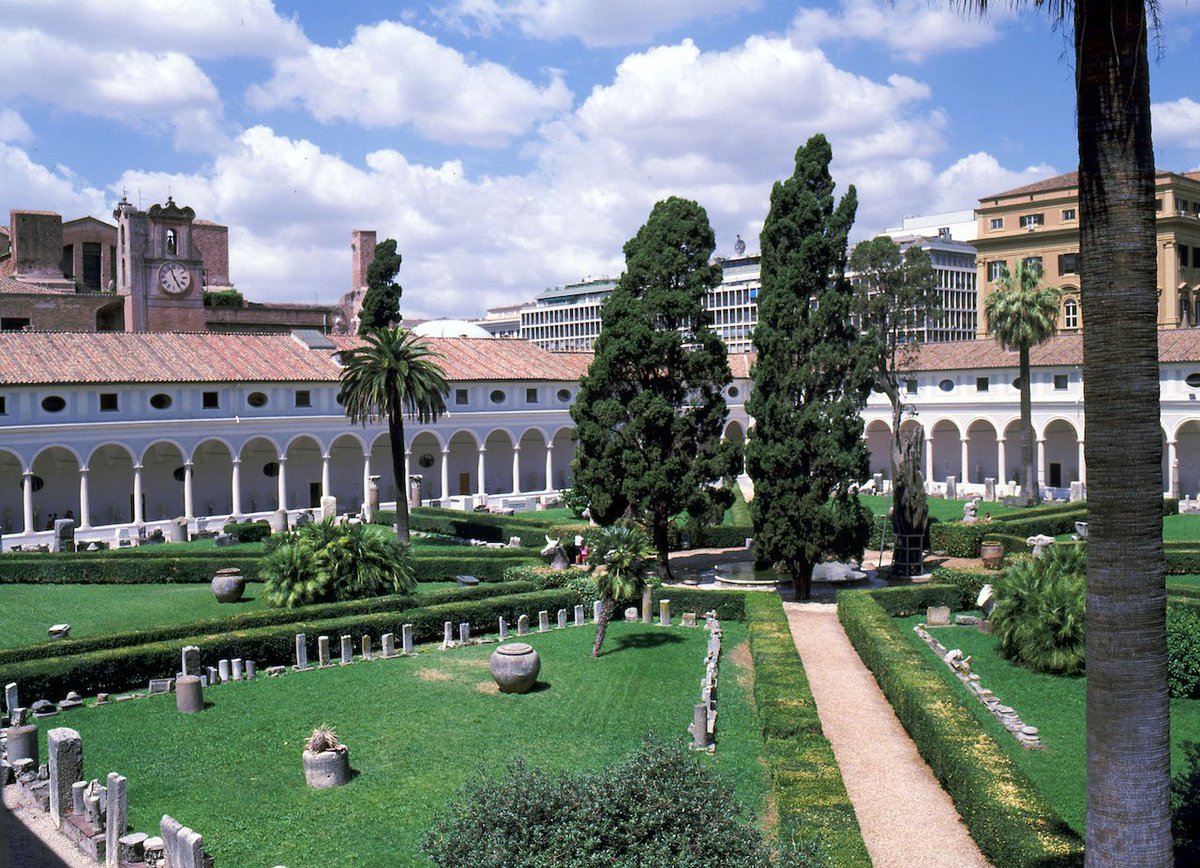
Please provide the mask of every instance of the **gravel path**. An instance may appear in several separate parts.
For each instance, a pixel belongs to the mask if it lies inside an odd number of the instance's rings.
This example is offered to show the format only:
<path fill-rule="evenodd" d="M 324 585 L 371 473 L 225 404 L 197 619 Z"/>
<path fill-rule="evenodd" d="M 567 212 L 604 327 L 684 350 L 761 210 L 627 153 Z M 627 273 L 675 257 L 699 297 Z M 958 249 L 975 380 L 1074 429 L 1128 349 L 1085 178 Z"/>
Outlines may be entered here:
<path fill-rule="evenodd" d="M 871 674 L 854 651 L 839 622 L 834 604 L 784 602 L 789 625 L 809 679 L 824 732 L 830 740 L 865 839 L 866 845 L 875 867 L 969 868 L 988 865 L 962 822 L 952 802 L 920 756 Z"/>
<path fill-rule="evenodd" d="M 0 868 L 96 868 L 97 863 L 89 859 L 64 836 L 53 828 L 49 815 L 26 803 L 17 785 L 3 787 L 3 808 L 0 812 Z"/>

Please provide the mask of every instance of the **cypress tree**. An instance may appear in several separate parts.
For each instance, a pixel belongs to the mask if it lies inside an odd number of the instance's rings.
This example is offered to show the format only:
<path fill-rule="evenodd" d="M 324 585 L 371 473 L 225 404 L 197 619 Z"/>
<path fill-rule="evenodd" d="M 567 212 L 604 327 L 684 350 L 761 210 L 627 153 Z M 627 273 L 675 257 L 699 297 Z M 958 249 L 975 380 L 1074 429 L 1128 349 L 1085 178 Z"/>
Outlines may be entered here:
<path fill-rule="evenodd" d="M 387 239 L 376 246 L 373 261 L 369 264 L 367 274 L 368 288 L 364 297 L 360 317 L 359 335 L 373 329 L 384 329 L 400 323 L 399 303 L 403 288 L 394 281 L 402 264 L 402 256 L 397 250 L 397 242 L 393 239 Z"/>
<path fill-rule="evenodd" d="M 668 534 L 671 521 L 682 511 L 708 518 L 719 515 L 732 503 L 734 478 L 742 467 L 738 445 L 721 440 L 727 409 L 723 394 L 732 379 L 724 345 L 711 327 L 711 314 L 705 310 L 705 295 L 721 282 L 721 268 L 709 262 L 716 243 L 705 210 L 693 201 L 673 197 L 655 204 L 646 223 L 624 247 L 627 267 L 601 310 L 601 332 L 595 344 L 595 354 L 571 411 L 577 429 L 573 485 L 585 493 L 594 520 L 607 525 L 628 512 L 650 524 L 662 575 L 668 575 Z"/>
<path fill-rule="evenodd" d="M 753 389 L 745 408 L 755 420 L 746 448 L 746 462 L 756 490 L 751 504 L 757 558 L 782 563 L 793 578 L 798 598 L 810 597 L 812 568 L 824 556 L 861 557 L 872 523 L 850 485 L 868 474 L 869 463 L 861 416 L 873 379 L 870 354 L 861 351 L 859 335 L 851 320 L 853 289 L 845 276 L 847 237 L 856 213 L 856 193 L 852 185 L 835 207 L 834 184 L 828 169 L 833 151 L 820 133 L 796 151 L 794 176 L 773 186 L 769 213 L 761 234 L 761 287 L 758 299 L 759 321 L 754 333 L 758 356 L 752 372 Z"/>

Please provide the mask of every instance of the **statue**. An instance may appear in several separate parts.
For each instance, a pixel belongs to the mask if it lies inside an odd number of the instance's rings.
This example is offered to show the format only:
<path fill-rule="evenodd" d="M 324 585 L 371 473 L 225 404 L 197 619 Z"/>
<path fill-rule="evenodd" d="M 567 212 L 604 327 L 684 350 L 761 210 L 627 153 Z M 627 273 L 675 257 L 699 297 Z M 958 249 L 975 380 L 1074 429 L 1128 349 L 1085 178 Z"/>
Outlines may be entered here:
<path fill-rule="evenodd" d="M 924 538 L 928 521 L 928 511 L 923 474 L 920 469 L 921 457 L 922 430 L 919 426 L 905 434 L 901 433 L 893 445 L 893 464 L 899 471 L 894 473 L 895 489 L 894 501 L 898 506 L 892 510 L 892 526 L 894 535 L 892 575 L 906 576 L 919 575 L 923 570 Z"/>
<path fill-rule="evenodd" d="M 962 521 L 965 524 L 972 524 L 977 522 L 978 518 L 977 514 L 979 499 L 977 497 L 964 504 L 963 509 L 964 514 Z"/>
<path fill-rule="evenodd" d="M 552 570 L 557 571 L 565 570 L 570 564 L 570 563 L 560 539 L 552 539 L 547 535 L 545 535 L 546 545 L 540 552 L 541 556 L 548 561 Z"/>

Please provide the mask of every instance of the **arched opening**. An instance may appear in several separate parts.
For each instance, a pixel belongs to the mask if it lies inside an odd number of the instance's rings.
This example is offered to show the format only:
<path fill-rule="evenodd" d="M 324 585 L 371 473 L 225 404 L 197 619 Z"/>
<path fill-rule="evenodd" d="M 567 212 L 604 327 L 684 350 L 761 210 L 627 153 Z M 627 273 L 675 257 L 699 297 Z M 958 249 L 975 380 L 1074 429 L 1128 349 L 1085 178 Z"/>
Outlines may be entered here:
<path fill-rule="evenodd" d="M 544 491 L 549 487 L 546 478 L 546 460 L 547 454 L 545 438 L 539 429 L 529 429 L 521 434 L 519 465 L 521 490 L 528 492 Z"/>
<path fill-rule="evenodd" d="M 1022 468 L 1020 420 L 1013 420 L 1005 426 L 1002 442 L 1004 447 L 1003 451 L 1004 463 L 1004 483 L 1021 482 Z"/>
<path fill-rule="evenodd" d="M 240 452 L 241 463 L 239 475 L 240 497 L 240 512 L 250 514 L 273 511 L 278 508 L 278 467 L 279 447 L 266 437 L 253 437 L 244 443 Z"/>
<path fill-rule="evenodd" d="M 387 504 L 394 506 L 396 499 L 396 484 L 391 449 L 391 435 L 385 432 L 376 437 L 372 444 L 370 453 L 371 469 L 372 474 L 378 476 L 377 484 L 381 506 Z M 403 469 L 403 453 L 400 460 Z"/>
<path fill-rule="evenodd" d="M 309 436 L 301 436 L 290 441 L 286 450 L 285 481 L 286 504 L 289 509 L 319 509 L 320 505 L 322 478 L 323 451 L 317 440 Z"/>
<path fill-rule="evenodd" d="M 1180 496 L 1195 497 L 1200 494 L 1200 421 L 1190 419 L 1178 428 L 1176 435 L 1176 458 L 1178 462 L 1179 486 Z M 1165 485 L 1164 490 L 1169 490 Z"/>
<path fill-rule="evenodd" d="M 1171 494 L 1170 459 L 1168 445 L 1168 439 L 1165 431 L 1161 431 L 1161 462 L 1162 482 L 1164 494 Z M 1180 488 L 1181 496 L 1185 493 L 1185 489 Z"/>
<path fill-rule="evenodd" d="M 74 453 L 63 447 L 56 446 L 43 449 L 35 458 L 31 467 L 33 475 L 33 531 L 52 529 L 54 520 L 58 518 L 73 518 L 79 516 L 79 462 Z"/>
<path fill-rule="evenodd" d="M 513 444 L 508 432 L 501 430 L 491 432 L 486 441 L 485 476 L 486 491 L 490 494 L 505 494 L 513 492 Z"/>
<path fill-rule="evenodd" d="M 553 452 L 552 465 L 553 487 L 557 490 L 564 490 L 571 486 L 573 477 L 572 466 L 574 455 L 574 428 L 562 428 L 555 433 L 553 439 Z"/>
<path fill-rule="evenodd" d="M 151 521 L 164 520 L 184 515 L 184 457 L 181 449 L 176 444 L 166 441 L 160 441 L 150 445 L 142 455 L 142 483 L 145 506 L 145 518 Z"/>
<path fill-rule="evenodd" d="M 890 427 L 886 421 L 876 419 L 868 423 L 865 429 L 865 438 L 869 454 L 869 470 L 872 475 L 879 473 L 886 480 L 891 480 L 891 446 L 892 440 Z"/>
<path fill-rule="evenodd" d="M 1048 424 L 1043 433 L 1044 442 L 1042 450 L 1040 469 L 1042 485 L 1054 489 L 1068 489 L 1072 482 L 1079 481 L 1079 438 L 1075 427 L 1068 421 L 1061 419 L 1055 419 Z"/>
<path fill-rule="evenodd" d="M 472 496 L 478 492 L 478 444 L 474 435 L 467 431 L 458 431 L 450 439 L 448 445 L 449 450 L 448 461 L 448 480 L 451 496 Z"/>
<path fill-rule="evenodd" d="M 351 434 L 342 434 L 335 439 L 329 450 L 330 460 L 330 493 L 336 498 L 338 513 L 358 513 L 366 499 L 363 483 L 364 461 L 363 443 Z"/>
<path fill-rule="evenodd" d="M 232 455 L 230 449 L 225 443 L 215 440 L 206 440 L 197 446 L 193 452 L 193 508 L 198 516 L 228 516 L 232 511 Z"/>
<path fill-rule="evenodd" d="M 958 427 L 951 421 L 943 419 L 935 422 L 931 430 L 932 442 L 932 466 L 933 482 L 945 482 L 952 474 L 959 481 L 963 480 L 961 464 L 961 440 Z"/>
<path fill-rule="evenodd" d="M 22 467 L 19 457 L 14 453 L 0 449 L 0 533 L 7 534 L 23 532 L 23 478 Z"/>
<path fill-rule="evenodd" d="M 999 479 L 997 432 L 992 423 L 986 420 L 975 420 L 968 428 L 968 482 L 982 484 L 988 478 Z"/>
<path fill-rule="evenodd" d="M 442 499 L 441 468 L 443 460 L 441 444 L 431 432 L 422 431 L 413 438 L 411 449 L 410 471 L 412 475 L 421 477 L 421 500 Z"/>
<path fill-rule="evenodd" d="M 134 459 L 127 447 L 117 444 L 108 444 L 97 448 L 88 458 L 89 477 L 88 482 L 91 525 L 112 525 L 134 522 Z M 146 498 L 143 484 L 141 511 L 142 520 L 146 519 Z"/>

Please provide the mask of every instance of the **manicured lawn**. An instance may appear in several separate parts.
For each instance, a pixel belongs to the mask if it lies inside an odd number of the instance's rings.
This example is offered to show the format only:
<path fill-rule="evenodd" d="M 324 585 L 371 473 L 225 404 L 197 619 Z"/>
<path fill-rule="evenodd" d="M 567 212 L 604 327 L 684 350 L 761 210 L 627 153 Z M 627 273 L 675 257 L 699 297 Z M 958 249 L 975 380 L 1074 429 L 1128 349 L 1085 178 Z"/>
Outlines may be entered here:
<path fill-rule="evenodd" d="M 1177 514 L 1163 517 L 1163 536 L 1165 541 L 1195 541 L 1200 542 L 1200 514 Z"/>
<path fill-rule="evenodd" d="M 976 700 L 969 702 L 986 728 L 994 735 L 1062 816 L 1080 835 L 1084 834 L 1086 803 L 1085 678 L 1069 678 L 1031 672 L 999 658 L 994 651 L 994 639 L 971 627 L 946 627 L 932 632 L 948 649 L 959 648 L 972 658 L 972 670 L 980 675 L 981 681 L 1005 704 L 1014 708 L 1026 723 L 1037 727 L 1046 747 L 1042 750 L 1024 750 Z M 1179 773 L 1185 766 L 1181 742 L 1200 740 L 1200 700 L 1171 700 L 1172 773 Z M 966 690 L 911 629 L 923 619 L 922 615 L 899 620 L 904 633 L 942 675 L 966 696 Z"/>
<path fill-rule="evenodd" d="M 751 526 L 753 522 L 749 506 L 739 486 L 734 486 L 735 499 L 733 505 L 724 514 L 722 524 L 728 526 Z"/>
<path fill-rule="evenodd" d="M 593 628 L 570 629 L 530 638 L 542 658 L 541 688 L 523 696 L 495 694 L 486 663 L 495 645 L 443 652 L 217 687 L 205 693 L 211 706 L 197 716 L 178 715 L 171 695 L 70 713 L 53 723 L 77 728 L 84 738 L 85 778 L 102 777 L 114 769 L 129 777 L 130 821 L 136 830 L 154 834 L 164 812 L 200 832 L 219 866 L 420 865 L 419 843 L 433 816 L 458 789 L 484 771 L 497 774 L 517 754 L 546 769 L 577 769 L 603 765 L 633 749 L 648 730 L 672 739 L 685 737 L 702 670 L 706 631 L 614 623 L 600 660 L 590 659 Z M 758 759 L 760 744 L 743 652 L 723 656 L 718 750 L 712 762 L 754 817 L 765 812 L 767 783 Z M 302 742 L 314 724 L 331 724 L 348 745 L 356 777 L 344 788 L 319 792 L 304 785 L 300 756 Z M 746 641 L 743 624 L 728 623 L 724 634 L 729 652 Z"/>
<path fill-rule="evenodd" d="M 931 497 L 927 499 L 930 517 L 943 521 L 954 521 L 961 520 L 963 516 L 963 507 L 967 500 L 948 500 Z M 892 496 L 868 495 L 860 494 L 859 500 L 877 515 L 886 515 L 892 506 Z M 1013 511 L 1014 507 L 1009 507 L 997 502 L 980 502 L 978 515 L 982 519 L 985 513 L 990 513 L 994 517 Z"/>
<path fill-rule="evenodd" d="M 71 638 L 81 638 L 202 621 L 266 608 L 259 583 L 248 583 L 245 596 L 237 604 L 218 604 L 207 584 L 65 585 L 10 584 L 0 585 L 0 649 L 47 642 L 47 627 L 59 623 L 71 623 Z M 457 586 L 455 581 L 418 584 L 416 594 Z"/>

